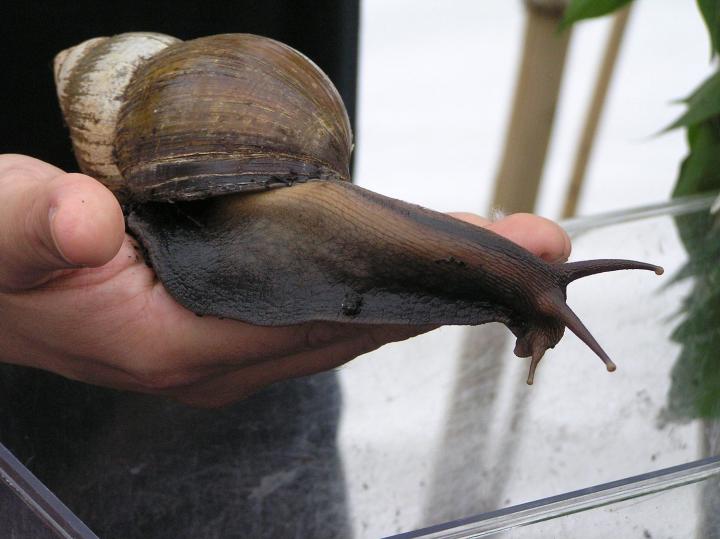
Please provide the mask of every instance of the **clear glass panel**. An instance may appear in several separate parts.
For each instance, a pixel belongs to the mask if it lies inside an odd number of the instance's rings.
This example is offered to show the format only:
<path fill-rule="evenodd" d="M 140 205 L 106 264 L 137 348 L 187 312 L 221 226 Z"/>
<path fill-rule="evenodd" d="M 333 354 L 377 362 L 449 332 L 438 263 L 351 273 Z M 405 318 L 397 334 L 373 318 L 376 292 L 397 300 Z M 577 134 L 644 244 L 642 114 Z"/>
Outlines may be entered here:
<path fill-rule="evenodd" d="M 98 539 L 95 535 L 74 515 L 0 443 L 0 531 L 3 538 L 16 539 L 32 538 L 37 539 Z"/>
<path fill-rule="evenodd" d="M 720 515 L 717 510 L 720 497 L 718 476 L 720 472 L 720 457 L 713 457 L 685 465 L 678 466 L 505 509 L 470 518 L 399 535 L 393 539 L 460 539 L 486 537 L 564 537 L 604 538 L 612 536 L 627 537 L 700 537 L 707 539 L 720 536 Z"/>
<path fill-rule="evenodd" d="M 720 235 L 707 219 L 712 197 L 700 197 L 673 204 L 567 223 L 573 234 L 573 260 L 617 257 L 649 261 L 666 267 L 662 278 L 647 272 L 621 272 L 589 277 L 572 284 L 568 290 L 568 302 L 619 366 L 617 372 L 608 374 L 599 360 L 569 332 L 541 364 L 533 387 L 524 384 L 528 364 L 512 355 L 513 340 L 505 327 L 445 328 L 408 342 L 382 349 L 341 370 L 345 404 L 340 439 L 358 537 L 376 537 L 426 527 L 684 463 L 719 453 L 720 362 Z"/>
<path fill-rule="evenodd" d="M 651 496 L 630 499 L 623 502 L 574 514 L 528 526 L 520 527 L 486 536 L 507 539 L 535 539 L 539 537 L 581 537 L 585 539 L 598 539 L 634 537 L 641 539 L 715 539 L 720 536 L 720 522 L 717 499 L 718 481 L 707 481 L 683 486 Z M 707 500 L 707 495 L 713 495 L 714 504 L 710 505 Z"/>

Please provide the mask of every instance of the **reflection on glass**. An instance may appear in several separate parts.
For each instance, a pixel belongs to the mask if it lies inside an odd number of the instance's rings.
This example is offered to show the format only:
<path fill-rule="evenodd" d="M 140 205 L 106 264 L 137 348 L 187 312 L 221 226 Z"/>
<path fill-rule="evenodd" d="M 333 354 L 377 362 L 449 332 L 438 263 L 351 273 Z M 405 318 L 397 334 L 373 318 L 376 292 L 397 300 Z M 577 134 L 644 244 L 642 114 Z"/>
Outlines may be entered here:
<path fill-rule="evenodd" d="M 55 538 L 72 539 L 97 539 L 97 536 L 93 533 L 0 443 L 0 532 L 3 537 L 12 539 L 16 538 L 51 539 Z"/>
<path fill-rule="evenodd" d="M 569 493 L 493 512 L 477 517 L 396 536 L 392 539 L 460 539 L 482 537 L 551 537 L 562 536 L 590 538 L 641 536 L 627 532 L 642 530 L 643 537 L 653 537 L 652 529 L 659 537 L 694 537 L 697 530 L 704 531 L 699 537 L 708 538 L 720 535 L 720 515 L 714 514 L 707 521 L 698 502 L 706 486 L 718 489 L 720 470 L 720 456 Z M 658 493 L 665 493 L 660 496 L 650 496 Z M 682 488 L 691 484 L 694 488 Z M 703 524 L 712 524 L 707 529 Z"/>

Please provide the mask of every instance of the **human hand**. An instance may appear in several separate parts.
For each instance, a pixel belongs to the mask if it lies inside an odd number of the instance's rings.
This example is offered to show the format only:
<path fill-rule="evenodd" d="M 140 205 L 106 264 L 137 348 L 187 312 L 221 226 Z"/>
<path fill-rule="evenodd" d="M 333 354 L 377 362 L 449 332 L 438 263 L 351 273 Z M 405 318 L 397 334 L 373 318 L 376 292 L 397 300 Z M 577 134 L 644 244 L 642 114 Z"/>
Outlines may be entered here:
<path fill-rule="evenodd" d="M 139 255 L 135 241 L 125 233 L 121 208 L 112 193 L 92 178 L 79 174 L 68 174 L 51 165 L 26 156 L 0 154 L 0 361 L 44 369 L 75 380 L 109 387 L 168 396 L 196 406 L 220 406 L 234 402 L 276 381 L 331 369 L 387 343 L 403 340 L 433 328 L 423 327 L 355 325 L 319 322 L 283 327 L 261 327 L 230 320 L 198 317 L 175 302 Z M 563 230 L 551 221 L 527 214 L 513 215 L 493 223 L 471 214 L 452 214 L 459 218 L 493 230 L 549 261 L 563 261 L 570 255 L 570 240 Z"/>

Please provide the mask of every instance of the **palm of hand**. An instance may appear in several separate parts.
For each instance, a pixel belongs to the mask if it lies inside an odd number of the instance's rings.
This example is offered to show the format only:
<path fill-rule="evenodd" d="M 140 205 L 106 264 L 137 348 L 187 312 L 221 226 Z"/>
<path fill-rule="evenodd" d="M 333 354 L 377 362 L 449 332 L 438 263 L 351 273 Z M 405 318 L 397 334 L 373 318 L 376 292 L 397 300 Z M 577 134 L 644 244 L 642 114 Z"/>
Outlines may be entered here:
<path fill-rule="evenodd" d="M 69 378 L 116 388 L 169 395 L 192 404 L 214 406 L 231 402 L 279 379 L 325 370 L 390 341 L 404 339 L 427 328 L 347 326 L 342 324 L 312 323 L 289 327 L 269 328 L 207 317 L 199 318 L 172 299 L 139 254 L 135 240 L 127 235 L 118 253 L 111 261 L 100 267 L 63 271 L 41 286 L 8 296 L 3 302 L 8 308 L 3 316 L 16 321 L 13 331 L 24 338 L 22 361 L 50 365 L 51 369 Z"/>

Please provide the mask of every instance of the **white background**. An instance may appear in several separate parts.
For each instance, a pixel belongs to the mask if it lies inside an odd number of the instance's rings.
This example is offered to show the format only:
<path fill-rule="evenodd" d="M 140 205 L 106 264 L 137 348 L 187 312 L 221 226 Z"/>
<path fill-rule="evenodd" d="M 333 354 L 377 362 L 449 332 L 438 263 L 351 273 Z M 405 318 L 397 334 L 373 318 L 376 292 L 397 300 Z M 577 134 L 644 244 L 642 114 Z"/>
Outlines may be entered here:
<path fill-rule="evenodd" d="M 524 14 L 521 0 L 363 0 L 362 5 L 358 137 L 356 180 L 365 187 L 442 211 L 464 210 L 487 213 L 511 104 L 524 31 Z M 589 214 L 665 200 L 673 187 L 679 162 L 687 151 L 682 131 L 655 136 L 681 113 L 682 107 L 671 102 L 687 95 L 711 72 L 707 34 L 694 0 L 637 0 L 633 10 L 598 135 L 579 212 Z M 540 214 L 555 219 L 560 212 L 577 141 L 609 27 L 607 17 L 577 25 L 571 46 L 538 208 Z"/>

